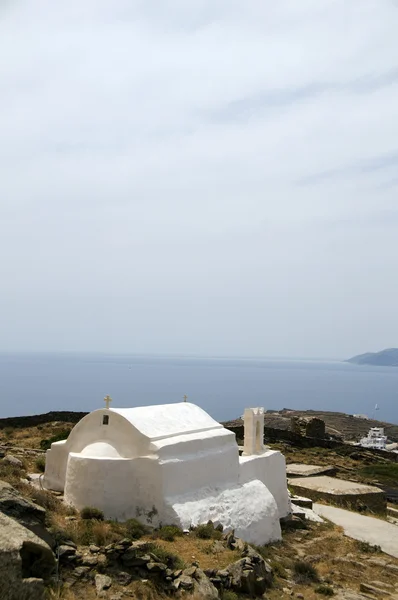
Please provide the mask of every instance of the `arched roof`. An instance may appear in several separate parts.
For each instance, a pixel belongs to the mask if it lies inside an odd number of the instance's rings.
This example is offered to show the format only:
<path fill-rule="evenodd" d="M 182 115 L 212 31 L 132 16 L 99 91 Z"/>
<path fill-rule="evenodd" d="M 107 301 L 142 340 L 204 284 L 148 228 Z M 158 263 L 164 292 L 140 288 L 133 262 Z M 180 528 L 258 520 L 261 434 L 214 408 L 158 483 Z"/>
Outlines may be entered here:
<path fill-rule="evenodd" d="M 223 429 L 223 427 L 202 409 L 194 404 L 185 402 L 179 403 L 158 405 L 130 408 L 109 408 L 110 412 L 116 413 L 128 420 L 140 433 L 151 440 L 156 440 L 169 437 L 203 431 L 207 431 L 217 429 Z"/>

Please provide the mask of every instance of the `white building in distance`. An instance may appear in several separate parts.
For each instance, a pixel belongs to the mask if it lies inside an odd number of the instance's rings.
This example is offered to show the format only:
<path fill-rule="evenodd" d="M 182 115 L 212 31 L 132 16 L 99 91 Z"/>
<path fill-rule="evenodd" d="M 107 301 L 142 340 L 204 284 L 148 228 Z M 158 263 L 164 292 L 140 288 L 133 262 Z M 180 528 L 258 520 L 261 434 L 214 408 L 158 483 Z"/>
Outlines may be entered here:
<path fill-rule="evenodd" d="M 107 408 L 93 411 L 77 423 L 66 440 L 54 443 L 47 452 L 44 484 L 46 488 L 64 492 L 65 501 L 78 509 L 91 505 L 102 510 L 106 518 L 123 521 L 133 517 L 155 526 L 162 524 L 175 524 L 184 529 L 212 520 L 216 524 L 221 523 L 226 530 L 235 530 L 236 535 L 251 543 L 262 544 L 281 539 L 279 519 L 288 515 L 291 509 L 287 489 L 285 459 L 281 453 L 264 448 L 263 442 L 264 422 L 264 409 L 246 409 L 244 454 L 240 457 L 235 435 L 214 420 L 198 406 L 187 402 L 173 404 L 131 408 L 108 408 L 110 399 L 106 398 Z"/>

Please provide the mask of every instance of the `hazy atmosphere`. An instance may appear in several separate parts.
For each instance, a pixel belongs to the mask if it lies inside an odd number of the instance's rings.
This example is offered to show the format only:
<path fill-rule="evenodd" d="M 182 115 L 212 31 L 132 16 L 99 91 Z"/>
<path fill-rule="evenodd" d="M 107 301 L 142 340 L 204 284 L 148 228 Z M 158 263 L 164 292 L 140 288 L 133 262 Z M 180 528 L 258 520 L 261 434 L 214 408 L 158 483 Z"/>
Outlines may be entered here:
<path fill-rule="evenodd" d="M 83 351 L 345 358 L 357 353 L 398 345 L 398 41 L 398 3 L 392 0 L 284 0 L 279 2 L 220 0 L 146 0 L 70 0 L 66 2 L 11 0 L 0 3 L 0 203 L 1 351 Z"/>

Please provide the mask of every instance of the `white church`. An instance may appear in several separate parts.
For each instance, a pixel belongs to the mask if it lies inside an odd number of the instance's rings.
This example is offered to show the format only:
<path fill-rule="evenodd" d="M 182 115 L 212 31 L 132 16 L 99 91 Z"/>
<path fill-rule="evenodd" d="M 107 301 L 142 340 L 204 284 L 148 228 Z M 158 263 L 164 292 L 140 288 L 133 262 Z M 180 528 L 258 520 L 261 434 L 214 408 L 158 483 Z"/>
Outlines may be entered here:
<path fill-rule="evenodd" d="M 106 397 L 106 408 L 93 411 L 76 424 L 67 440 L 53 443 L 47 454 L 43 487 L 64 492 L 65 502 L 79 509 L 90 505 L 102 510 L 106 518 L 123 521 L 133 517 L 155 526 L 162 524 L 175 524 L 184 529 L 212 520 L 216 524 L 222 523 L 225 530 L 235 530 L 236 535 L 251 543 L 262 544 L 281 539 L 280 518 L 288 516 L 291 510 L 287 488 L 285 459 L 282 453 L 265 448 L 263 443 L 264 413 L 262 408 L 246 409 L 244 416 L 244 452 L 240 457 L 235 434 L 222 426 L 196 405 L 187 402 L 131 408 L 109 408 L 110 397 Z"/>

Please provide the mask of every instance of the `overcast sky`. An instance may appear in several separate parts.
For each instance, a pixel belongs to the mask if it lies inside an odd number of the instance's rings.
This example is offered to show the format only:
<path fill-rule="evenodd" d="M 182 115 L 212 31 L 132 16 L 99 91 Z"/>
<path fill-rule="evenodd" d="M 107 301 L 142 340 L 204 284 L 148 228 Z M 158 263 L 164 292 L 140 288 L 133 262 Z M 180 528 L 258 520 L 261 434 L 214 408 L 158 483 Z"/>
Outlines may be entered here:
<path fill-rule="evenodd" d="M 337 357 L 398 345 L 398 3 L 394 0 L 126 0 L 2 0 L 0 7 L 0 351 L 93 350 L 111 352 Z"/>

